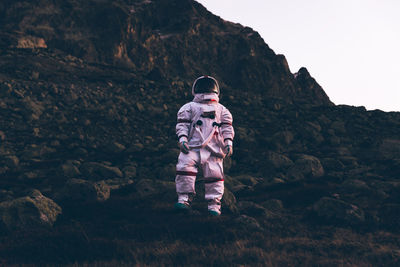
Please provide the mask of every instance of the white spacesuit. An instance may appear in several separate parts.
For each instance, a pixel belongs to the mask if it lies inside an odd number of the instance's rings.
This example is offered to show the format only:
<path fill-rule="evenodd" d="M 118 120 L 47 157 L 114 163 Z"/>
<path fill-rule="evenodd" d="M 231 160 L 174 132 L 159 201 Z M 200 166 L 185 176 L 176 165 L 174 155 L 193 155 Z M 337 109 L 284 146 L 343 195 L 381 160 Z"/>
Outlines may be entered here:
<path fill-rule="evenodd" d="M 205 198 L 208 202 L 208 210 L 211 215 L 220 215 L 221 211 L 221 201 L 224 191 L 224 183 L 223 160 L 225 156 L 231 156 L 233 149 L 232 149 L 234 134 L 234 130 L 232 126 L 232 116 L 228 109 L 219 103 L 219 87 L 217 81 L 213 78 L 209 76 L 202 76 L 195 80 L 192 89 L 192 93 L 194 97 L 193 101 L 182 106 L 178 113 L 177 118 L 176 133 L 177 133 L 181 150 L 176 167 L 176 189 L 178 196 L 178 201 L 174 207 L 178 209 L 189 209 L 192 196 L 195 194 L 195 182 L 199 167 L 201 169 L 205 185 Z"/>

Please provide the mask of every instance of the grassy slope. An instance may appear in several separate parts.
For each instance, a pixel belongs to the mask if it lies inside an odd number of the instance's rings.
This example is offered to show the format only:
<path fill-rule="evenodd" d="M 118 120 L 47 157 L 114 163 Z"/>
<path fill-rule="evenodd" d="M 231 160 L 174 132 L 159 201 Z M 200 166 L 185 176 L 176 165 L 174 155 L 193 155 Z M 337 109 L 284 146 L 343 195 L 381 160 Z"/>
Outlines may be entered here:
<path fill-rule="evenodd" d="M 293 210 L 289 212 L 284 211 L 268 218 L 258 217 L 263 230 L 251 230 L 237 223 L 234 215 L 223 215 L 219 219 L 206 216 L 204 203 L 199 200 L 195 206 L 195 213 L 188 215 L 176 214 L 172 207 L 172 198 L 160 196 L 159 200 L 140 200 L 127 196 L 116 196 L 104 203 L 64 208 L 64 213 L 53 229 L 37 231 L 24 231 L 3 235 L 0 241 L 0 257 L 3 264 L 69 264 L 73 266 L 136 265 L 171 266 L 203 265 L 220 266 L 245 265 L 291 266 L 296 265 L 308 266 L 313 265 L 335 266 L 339 265 L 350 266 L 395 266 L 400 257 L 399 244 L 399 235 L 380 230 L 370 231 L 354 228 L 319 224 Z"/>

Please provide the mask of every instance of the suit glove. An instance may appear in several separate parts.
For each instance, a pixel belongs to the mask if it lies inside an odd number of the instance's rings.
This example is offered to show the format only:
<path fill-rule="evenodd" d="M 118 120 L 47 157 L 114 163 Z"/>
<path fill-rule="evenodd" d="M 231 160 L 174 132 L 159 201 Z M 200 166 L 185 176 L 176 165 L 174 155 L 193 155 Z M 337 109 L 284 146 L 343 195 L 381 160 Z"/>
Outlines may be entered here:
<path fill-rule="evenodd" d="M 179 142 L 180 151 L 185 154 L 188 154 L 189 152 L 189 146 L 187 141 L 181 141 L 183 142 Z"/>
<path fill-rule="evenodd" d="M 230 157 L 233 153 L 233 146 L 231 145 L 226 145 L 224 148 L 224 152 L 226 157 Z"/>

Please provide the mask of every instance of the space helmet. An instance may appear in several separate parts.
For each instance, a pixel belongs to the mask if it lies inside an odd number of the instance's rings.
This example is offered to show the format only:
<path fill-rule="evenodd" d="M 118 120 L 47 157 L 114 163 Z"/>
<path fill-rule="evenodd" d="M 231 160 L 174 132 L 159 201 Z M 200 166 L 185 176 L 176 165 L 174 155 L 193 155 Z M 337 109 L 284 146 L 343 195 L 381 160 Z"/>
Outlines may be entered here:
<path fill-rule="evenodd" d="M 216 93 L 218 96 L 220 93 L 220 91 L 218 83 L 216 79 L 210 76 L 201 76 L 194 81 L 192 88 L 192 93 L 193 95 L 203 93 Z"/>

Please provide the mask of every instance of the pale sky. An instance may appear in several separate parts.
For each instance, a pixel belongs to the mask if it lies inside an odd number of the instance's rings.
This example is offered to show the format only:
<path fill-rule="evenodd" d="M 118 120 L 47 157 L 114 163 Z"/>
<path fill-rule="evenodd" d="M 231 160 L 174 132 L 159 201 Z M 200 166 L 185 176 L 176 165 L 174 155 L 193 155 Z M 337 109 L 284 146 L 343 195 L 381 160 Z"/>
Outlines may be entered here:
<path fill-rule="evenodd" d="M 214 14 L 226 20 L 239 23 L 252 28 L 260 34 L 264 40 L 275 53 L 285 55 L 292 73 L 297 72 L 303 65 L 323 88 L 330 98 L 336 104 L 344 104 L 358 106 L 365 106 L 368 110 L 379 109 L 386 111 L 400 111 L 400 0 L 246 0 L 196 0 Z"/>

